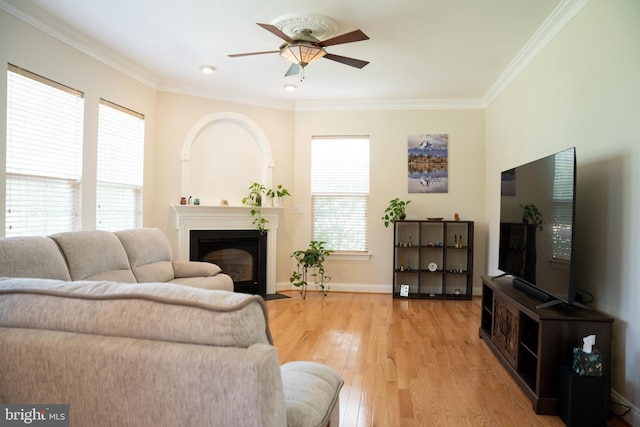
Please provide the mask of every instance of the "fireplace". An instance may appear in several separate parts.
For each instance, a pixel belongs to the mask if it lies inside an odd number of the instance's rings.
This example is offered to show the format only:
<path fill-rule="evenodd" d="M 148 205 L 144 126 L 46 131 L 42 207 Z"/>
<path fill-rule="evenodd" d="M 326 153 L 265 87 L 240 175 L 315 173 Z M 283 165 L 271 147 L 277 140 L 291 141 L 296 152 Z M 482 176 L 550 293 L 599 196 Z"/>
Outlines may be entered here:
<path fill-rule="evenodd" d="M 235 292 L 265 295 L 267 291 L 267 233 L 261 234 L 256 230 L 190 230 L 190 260 L 209 262 L 219 265 L 224 273 L 228 274 L 233 279 Z"/>

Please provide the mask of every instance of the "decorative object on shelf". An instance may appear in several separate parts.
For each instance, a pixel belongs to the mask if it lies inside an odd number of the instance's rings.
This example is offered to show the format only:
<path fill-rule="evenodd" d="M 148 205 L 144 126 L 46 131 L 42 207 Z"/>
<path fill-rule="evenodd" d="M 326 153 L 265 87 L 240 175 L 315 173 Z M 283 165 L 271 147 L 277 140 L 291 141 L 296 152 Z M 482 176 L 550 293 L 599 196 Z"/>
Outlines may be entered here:
<path fill-rule="evenodd" d="M 403 297 L 408 297 L 409 293 L 409 285 L 407 284 L 402 284 L 400 288 L 400 296 Z"/>
<path fill-rule="evenodd" d="M 413 246 L 412 239 L 412 235 L 413 234 L 409 233 L 409 239 L 407 245 L 408 247 L 412 247 Z"/>
<path fill-rule="evenodd" d="M 427 267 L 429 271 L 434 272 L 436 271 L 438 267 L 436 262 L 430 262 Z"/>
<path fill-rule="evenodd" d="M 198 198 L 194 198 L 194 205 L 200 205 L 200 199 Z"/>
<path fill-rule="evenodd" d="M 416 134 L 408 136 L 408 193 L 448 193 L 448 134 Z"/>
<path fill-rule="evenodd" d="M 413 270 L 412 269 L 411 266 L 411 262 L 409 259 L 408 261 L 406 270 L 409 271 Z"/>
<path fill-rule="evenodd" d="M 254 182 L 248 187 L 250 193 L 242 199 L 242 204 L 252 207 L 251 214 L 253 218 L 252 222 L 258 231 L 262 234 L 266 233 L 266 227 L 269 221 L 261 215 L 261 208 L 263 199 L 268 193 L 269 189 L 260 183 Z"/>
<path fill-rule="evenodd" d="M 280 184 L 274 189 L 268 189 L 266 195 L 272 198 L 273 207 L 281 207 L 282 198 L 286 196 L 291 196 L 288 190 Z"/>
<path fill-rule="evenodd" d="M 187 205 L 187 198 L 185 197 L 181 197 L 180 201 L 180 205 Z"/>
<path fill-rule="evenodd" d="M 460 289 L 456 288 L 454 291 L 454 295 L 459 296 L 461 295 L 461 293 Z"/>
<path fill-rule="evenodd" d="M 458 213 L 454 213 L 454 220 L 456 221 L 460 221 L 460 217 Z"/>
<path fill-rule="evenodd" d="M 401 256 L 400 259 L 400 271 L 405 271 L 404 264 L 404 257 Z"/>
<path fill-rule="evenodd" d="M 427 220 L 432 221 L 442 221 L 443 219 L 443 217 L 428 217 Z"/>
<path fill-rule="evenodd" d="M 523 210 L 522 222 L 525 224 L 529 224 L 530 223 L 536 225 L 540 231 L 543 231 L 543 226 L 544 222 L 541 213 L 534 204 L 523 205 L 521 204 L 519 205 Z"/>
<path fill-rule="evenodd" d="M 222 206 L 229 206 L 229 203 L 227 199 L 221 199 L 220 204 Z"/>
<path fill-rule="evenodd" d="M 311 241 L 307 250 L 299 250 L 294 252 L 291 257 L 295 258 L 297 263 L 297 268 L 292 274 L 289 280 L 291 284 L 297 287 L 302 287 L 301 292 L 302 298 L 306 299 L 306 290 L 308 283 L 309 277 L 312 277 L 315 285 L 322 293 L 324 298 L 329 290 L 328 285 L 325 289 L 325 284 L 332 278 L 326 274 L 323 263 L 326 259 L 333 251 L 329 250 L 324 247 L 325 242 L 317 241 Z"/>
<path fill-rule="evenodd" d="M 384 216 L 381 217 L 384 223 L 385 227 L 387 227 L 392 224 L 399 220 L 404 220 L 406 217 L 406 206 L 412 201 L 403 201 L 398 198 L 390 200 L 388 208 L 387 206 Z"/>
<path fill-rule="evenodd" d="M 462 235 L 458 236 L 459 235 L 454 235 L 454 248 L 459 248 L 457 249 L 463 248 L 462 237 Z"/>

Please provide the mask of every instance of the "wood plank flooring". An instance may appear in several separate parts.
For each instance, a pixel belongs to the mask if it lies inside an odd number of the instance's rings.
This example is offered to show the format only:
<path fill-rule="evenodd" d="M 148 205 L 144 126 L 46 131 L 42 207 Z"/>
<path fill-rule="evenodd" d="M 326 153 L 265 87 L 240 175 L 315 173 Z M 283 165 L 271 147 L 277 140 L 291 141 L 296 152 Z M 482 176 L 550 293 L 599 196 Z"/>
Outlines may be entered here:
<path fill-rule="evenodd" d="M 284 292 L 292 298 L 266 301 L 271 330 L 282 363 L 298 360 L 311 360 L 329 365 L 341 373 L 345 383 L 340 395 L 341 427 L 487 426 L 496 427 L 528 426 L 553 427 L 565 426 L 560 417 L 535 415 L 530 402 L 478 335 L 480 315 L 480 298 L 471 301 L 395 300 L 388 294 L 330 293 L 325 299 L 317 292 L 309 292 L 305 301 L 297 291 Z M 609 427 L 626 426 L 622 420 L 611 419 Z"/>

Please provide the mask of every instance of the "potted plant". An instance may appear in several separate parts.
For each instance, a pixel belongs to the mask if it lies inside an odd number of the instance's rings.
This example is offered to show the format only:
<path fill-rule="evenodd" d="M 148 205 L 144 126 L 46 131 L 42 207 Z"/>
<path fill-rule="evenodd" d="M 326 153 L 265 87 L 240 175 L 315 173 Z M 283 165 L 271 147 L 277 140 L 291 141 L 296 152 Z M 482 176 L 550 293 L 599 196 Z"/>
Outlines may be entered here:
<path fill-rule="evenodd" d="M 411 201 L 403 201 L 398 198 L 390 200 L 388 208 L 387 206 L 384 216 L 380 219 L 382 219 L 386 228 L 388 225 L 396 222 L 396 221 L 405 219 L 406 215 L 405 211 L 406 207 Z"/>
<path fill-rule="evenodd" d="M 272 198 L 274 207 L 280 207 L 281 203 L 282 197 L 291 195 L 286 188 L 285 188 L 280 184 L 274 189 L 269 189 L 267 192 L 267 196 Z"/>
<path fill-rule="evenodd" d="M 290 277 L 290 283 L 297 287 L 302 287 L 301 294 L 303 298 L 306 298 L 306 288 L 309 280 L 311 276 L 316 286 L 322 293 L 324 298 L 328 291 L 328 285 L 325 289 L 325 283 L 329 281 L 331 277 L 327 275 L 323 264 L 325 260 L 332 252 L 324 247 L 325 242 L 317 241 L 311 241 L 307 249 L 295 251 L 291 256 L 296 259 L 297 267 Z"/>
<path fill-rule="evenodd" d="M 269 189 L 263 185 L 257 182 L 253 182 L 249 187 L 249 194 L 242 199 L 242 204 L 252 207 L 251 214 L 253 218 L 252 222 L 260 234 L 264 234 L 266 230 L 266 225 L 268 224 L 268 220 L 263 217 L 261 213 L 261 208 L 263 200 L 267 195 Z"/>
<path fill-rule="evenodd" d="M 523 209 L 523 214 L 522 219 L 523 223 L 528 224 L 530 223 L 536 225 L 540 231 L 542 231 L 544 222 L 542 218 L 542 215 L 536 206 L 533 204 L 524 205 L 520 204 L 519 206 Z"/>

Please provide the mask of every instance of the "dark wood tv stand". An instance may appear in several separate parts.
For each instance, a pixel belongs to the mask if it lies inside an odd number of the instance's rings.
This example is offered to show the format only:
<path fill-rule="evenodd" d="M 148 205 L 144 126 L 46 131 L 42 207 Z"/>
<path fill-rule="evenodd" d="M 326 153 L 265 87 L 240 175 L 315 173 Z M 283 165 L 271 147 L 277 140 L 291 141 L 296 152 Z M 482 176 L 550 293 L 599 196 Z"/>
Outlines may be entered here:
<path fill-rule="evenodd" d="M 603 355 L 603 376 L 605 381 L 607 400 L 610 395 L 612 344 L 612 330 L 613 318 L 594 310 L 589 310 L 566 304 L 561 304 L 546 308 L 536 309 L 540 301 L 512 286 L 512 277 L 507 276 L 494 279 L 483 275 L 481 325 L 478 334 L 495 354 L 532 402 L 533 410 L 538 414 L 557 414 L 557 409 L 560 366 L 572 364 L 574 347 L 582 347 L 582 338 L 592 334 L 596 335 L 596 349 Z"/>

